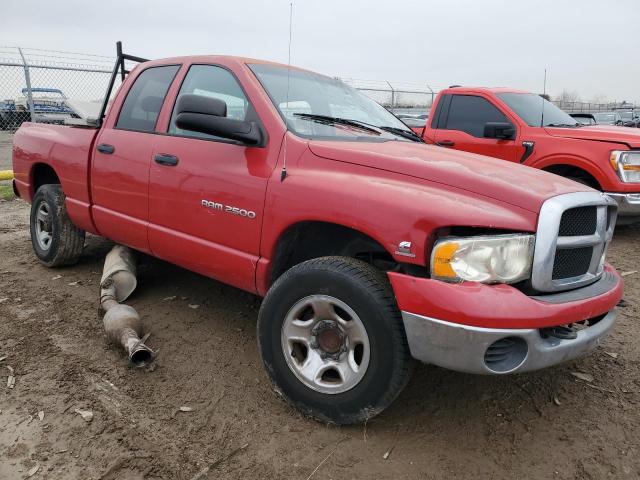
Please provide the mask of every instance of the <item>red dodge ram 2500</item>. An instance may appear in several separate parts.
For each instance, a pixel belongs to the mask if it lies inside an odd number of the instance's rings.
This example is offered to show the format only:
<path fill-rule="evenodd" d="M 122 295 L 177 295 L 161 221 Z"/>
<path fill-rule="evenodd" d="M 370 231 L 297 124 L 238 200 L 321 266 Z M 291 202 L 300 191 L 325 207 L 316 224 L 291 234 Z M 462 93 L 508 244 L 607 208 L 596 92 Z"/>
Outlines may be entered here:
<path fill-rule="evenodd" d="M 451 87 L 440 92 L 431 110 L 431 115 L 425 128 L 421 132 L 425 141 L 442 146 L 503 159 L 548 171 L 577 181 L 607 193 L 619 206 L 618 224 L 631 223 L 640 220 L 640 129 L 611 126 L 583 126 L 569 115 L 537 94 L 505 88 Z"/>
<path fill-rule="evenodd" d="M 311 417 L 341 424 L 364 421 L 388 407 L 408 381 L 412 358 L 460 371 L 492 375 L 533 370 L 578 357 L 596 346 L 612 327 L 623 288 L 621 278 L 605 261 L 606 248 L 612 237 L 617 209 L 615 202 L 597 190 L 545 172 L 502 161 L 428 145 L 379 105 L 338 80 L 284 65 L 234 57 L 198 56 L 144 62 L 131 71 L 116 95 L 99 129 L 26 123 L 16 132 L 12 154 L 18 194 L 31 203 L 31 236 L 36 256 L 49 267 L 78 261 L 86 232 L 91 232 L 264 297 L 258 320 L 258 342 L 264 364 L 277 393 Z"/>

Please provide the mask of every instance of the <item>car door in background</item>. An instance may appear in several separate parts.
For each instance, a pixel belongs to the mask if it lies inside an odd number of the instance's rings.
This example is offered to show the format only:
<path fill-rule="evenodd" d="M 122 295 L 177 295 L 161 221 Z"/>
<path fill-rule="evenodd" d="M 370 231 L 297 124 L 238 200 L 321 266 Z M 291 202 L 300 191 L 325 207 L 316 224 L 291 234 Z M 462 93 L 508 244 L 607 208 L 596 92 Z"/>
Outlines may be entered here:
<path fill-rule="evenodd" d="M 438 118 L 433 120 L 436 122 L 435 140 L 439 145 L 469 152 L 500 158 L 511 161 L 517 161 L 523 147 L 518 146 L 517 138 L 507 140 L 484 137 L 484 127 L 487 122 L 498 122 L 509 123 L 515 126 L 513 122 L 486 98 L 476 95 L 460 95 L 454 94 L 447 96 L 441 100 L 442 104 Z"/>

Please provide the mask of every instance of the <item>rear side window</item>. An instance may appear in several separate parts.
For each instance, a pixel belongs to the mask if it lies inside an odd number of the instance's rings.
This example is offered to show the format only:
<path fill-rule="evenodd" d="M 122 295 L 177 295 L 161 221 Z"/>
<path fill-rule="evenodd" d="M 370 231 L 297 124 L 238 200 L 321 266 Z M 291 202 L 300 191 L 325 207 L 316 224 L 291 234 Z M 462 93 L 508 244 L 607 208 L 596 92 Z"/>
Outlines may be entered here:
<path fill-rule="evenodd" d="M 146 132 L 154 132 L 158 116 L 168 90 L 179 68 L 179 65 L 168 65 L 170 66 L 151 67 L 142 72 L 136 79 L 128 93 L 122 107 L 116 124 L 116 128 Z"/>
<path fill-rule="evenodd" d="M 467 95 L 452 95 L 450 107 L 445 128 L 449 130 L 459 130 L 480 138 L 484 138 L 484 127 L 486 122 L 503 122 L 512 123 L 496 107 L 487 100 L 479 96 Z"/>

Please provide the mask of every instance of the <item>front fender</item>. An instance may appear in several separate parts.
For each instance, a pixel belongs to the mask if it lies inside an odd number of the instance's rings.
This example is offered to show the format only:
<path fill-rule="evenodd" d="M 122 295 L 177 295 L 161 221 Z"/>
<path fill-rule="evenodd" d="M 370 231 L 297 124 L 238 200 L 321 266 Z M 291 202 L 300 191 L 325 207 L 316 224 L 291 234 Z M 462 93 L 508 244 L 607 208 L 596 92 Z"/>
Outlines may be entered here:
<path fill-rule="evenodd" d="M 525 165 L 540 169 L 545 169 L 552 166 L 561 165 L 567 165 L 576 167 L 586 171 L 595 178 L 597 179 L 605 176 L 605 172 L 590 159 L 578 155 L 556 154 L 551 154 L 531 162 L 524 162 Z"/>
<path fill-rule="evenodd" d="M 397 262 L 427 266 L 432 238 L 437 230 L 447 227 L 458 226 L 529 232 L 536 231 L 537 213 L 475 193 L 446 185 L 364 166 L 321 158 L 309 153 L 302 156 L 299 162 L 288 166 L 288 175 L 284 183 L 274 177 L 269 183 L 265 208 L 258 277 L 269 271 L 269 264 L 274 257 L 280 238 L 291 226 L 301 222 L 314 221 L 339 224 L 357 231 L 379 242 Z M 400 242 L 411 242 L 410 256 L 399 250 Z M 267 279 L 257 278 L 259 292 L 265 288 Z M 273 174 L 279 178 L 280 171 Z"/>

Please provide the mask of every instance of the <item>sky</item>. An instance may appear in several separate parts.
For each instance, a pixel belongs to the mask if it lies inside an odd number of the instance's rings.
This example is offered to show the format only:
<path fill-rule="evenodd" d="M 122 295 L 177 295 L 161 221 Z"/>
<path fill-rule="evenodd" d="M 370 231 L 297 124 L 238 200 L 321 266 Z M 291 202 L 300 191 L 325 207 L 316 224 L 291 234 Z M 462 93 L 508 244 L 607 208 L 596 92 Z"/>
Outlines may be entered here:
<path fill-rule="evenodd" d="M 547 72 L 547 92 L 556 97 L 564 90 L 578 93 L 583 101 L 596 99 L 640 101 L 640 64 L 637 51 L 640 14 L 640 0 L 521 0 L 517 1 L 425 0 L 352 0 L 293 0 L 291 63 L 332 76 L 424 84 L 436 89 L 452 84 L 514 87 L 542 93 L 545 68 Z M 290 0 L 199 0 L 107 0 L 0 0 L 0 46 L 15 46 L 114 55 L 115 41 L 122 40 L 126 52 L 149 58 L 196 54 L 228 54 L 288 62 Z"/>

